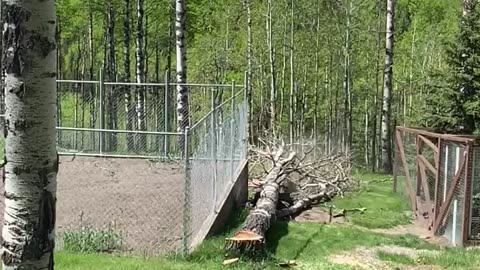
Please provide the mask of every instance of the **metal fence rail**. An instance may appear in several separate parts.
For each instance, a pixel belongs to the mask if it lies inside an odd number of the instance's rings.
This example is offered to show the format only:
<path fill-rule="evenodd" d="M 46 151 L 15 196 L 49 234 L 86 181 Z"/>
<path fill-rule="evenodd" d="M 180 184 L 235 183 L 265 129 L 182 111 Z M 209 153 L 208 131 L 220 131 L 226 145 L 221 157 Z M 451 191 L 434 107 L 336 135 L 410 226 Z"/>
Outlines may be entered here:
<path fill-rule="evenodd" d="M 235 183 L 236 177 L 247 159 L 247 88 L 234 84 L 185 84 L 189 90 L 189 127 L 178 127 L 175 106 L 175 83 L 131 83 L 105 82 L 100 75 L 98 81 L 57 80 L 57 138 L 58 152 L 62 156 L 58 181 L 58 232 L 61 246 L 68 245 L 65 234 L 78 232 L 80 236 L 86 229 L 101 233 L 112 230 L 122 242 L 113 248 L 138 253 L 156 254 L 170 252 L 188 252 L 210 219 L 217 214 L 222 203 Z"/>

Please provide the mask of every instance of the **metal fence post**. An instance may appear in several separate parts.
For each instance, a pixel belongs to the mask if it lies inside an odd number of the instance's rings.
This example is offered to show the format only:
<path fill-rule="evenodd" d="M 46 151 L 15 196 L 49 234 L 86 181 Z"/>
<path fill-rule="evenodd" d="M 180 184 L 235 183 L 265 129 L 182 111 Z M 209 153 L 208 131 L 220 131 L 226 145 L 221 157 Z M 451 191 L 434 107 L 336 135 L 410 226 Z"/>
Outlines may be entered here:
<path fill-rule="evenodd" d="M 234 138 L 235 140 L 235 123 L 236 125 L 235 116 L 236 118 L 235 112 L 236 108 L 235 97 L 236 93 L 235 92 L 236 84 L 235 86 L 235 81 L 232 81 L 232 90 L 231 111 L 231 118 L 230 137 L 230 181 L 233 183 L 235 181 L 234 176 L 234 160 L 235 150 L 234 152 L 235 143 Z"/>
<path fill-rule="evenodd" d="M 100 68 L 99 75 L 99 104 L 100 124 L 100 128 L 102 131 L 99 132 L 99 150 L 100 154 L 103 154 L 104 148 L 104 142 L 105 136 L 104 131 L 105 127 L 104 120 L 105 120 L 104 115 L 104 79 L 103 70 L 104 69 Z"/>
<path fill-rule="evenodd" d="M 211 151 L 213 167 L 212 192 L 213 198 L 213 211 L 216 212 L 217 194 L 216 188 L 217 182 L 217 141 L 216 126 L 215 128 L 216 122 L 216 111 L 215 92 L 213 88 L 211 91 L 211 108 L 212 112 L 211 117 L 211 129 L 212 149 Z"/>
<path fill-rule="evenodd" d="M 164 109 L 164 132 L 169 132 L 169 102 L 170 76 L 170 72 L 168 69 L 165 74 L 165 95 L 164 100 L 165 98 Z M 166 158 L 168 157 L 169 147 L 169 136 L 165 135 L 164 138 L 164 153 Z"/>
<path fill-rule="evenodd" d="M 182 251 L 184 255 L 188 254 L 189 248 L 190 213 L 191 207 L 191 186 L 190 163 L 190 155 L 189 146 L 190 148 L 189 141 L 190 133 L 189 127 L 186 126 L 184 136 L 184 144 L 185 166 L 185 172 L 184 195 L 183 220 L 183 232 Z"/>

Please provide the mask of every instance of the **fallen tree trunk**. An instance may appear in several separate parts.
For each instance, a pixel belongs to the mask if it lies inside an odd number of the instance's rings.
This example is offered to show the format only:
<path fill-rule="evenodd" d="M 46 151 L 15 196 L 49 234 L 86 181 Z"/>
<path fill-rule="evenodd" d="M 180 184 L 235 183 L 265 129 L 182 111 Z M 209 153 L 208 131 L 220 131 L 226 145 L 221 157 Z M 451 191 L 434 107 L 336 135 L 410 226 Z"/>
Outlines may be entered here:
<path fill-rule="evenodd" d="M 323 191 L 320 193 L 308 196 L 307 198 L 301 199 L 295 202 L 295 204 L 288 208 L 277 211 L 276 216 L 278 218 L 283 218 L 288 216 L 292 216 L 297 214 L 308 208 L 314 204 L 317 204 L 326 201 L 330 200 L 335 194 L 335 190 L 331 189 L 328 191 Z"/>
<path fill-rule="evenodd" d="M 273 167 L 266 177 L 266 180 L 254 209 L 247 217 L 243 227 L 240 231 L 236 233 L 234 237 L 226 240 L 229 241 L 227 248 L 231 250 L 244 251 L 252 251 L 262 249 L 265 243 L 265 234 L 270 227 L 272 221 L 276 216 L 276 212 L 279 195 L 280 186 L 287 177 L 290 172 L 288 170 L 288 164 L 292 162 L 296 156 L 296 154 L 292 153 L 286 158 L 282 158 L 283 152 L 283 148 L 280 148 L 273 159 L 274 166 Z"/>

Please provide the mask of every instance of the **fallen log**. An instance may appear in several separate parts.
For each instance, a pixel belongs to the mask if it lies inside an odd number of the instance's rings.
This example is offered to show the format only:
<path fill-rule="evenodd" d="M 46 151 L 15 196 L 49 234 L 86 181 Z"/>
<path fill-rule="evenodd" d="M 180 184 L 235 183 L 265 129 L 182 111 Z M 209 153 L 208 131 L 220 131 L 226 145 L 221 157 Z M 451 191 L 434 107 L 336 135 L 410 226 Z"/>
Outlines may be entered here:
<path fill-rule="evenodd" d="M 295 215 L 310 207 L 314 204 L 317 204 L 326 201 L 330 200 L 334 195 L 335 194 L 335 190 L 331 189 L 332 190 L 326 191 L 326 190 L 322 192 L 317 194 L 311 195 L 303 199 L 301 199 L 295 202 L 295 204 L 288 208 L 277 211 L 277 215 L 276 213 L 277 218 L 282 218 Z"/>
<path fill-rule="evenodd" d="M 273 160 L 273 167 L 267 175 L 259 198 L 253 211 L 248 216 L 241 230 L 236 233 L 233 238 L 227 238 L 227 249 L 241 252 L 244 251 L 253 251 L 263 249 L 265 242 L 265 235 L 275 217 L 279 195 L 279 190 L 282 183 L 287 177 L 289 173 L 288 169 L 288 164 L 292 162 L 297 155 L 294 153 L 290 153 L 287 158 L 283 158 L 283 147 L 277 151 L 276 155 L 270 155 Z"/>

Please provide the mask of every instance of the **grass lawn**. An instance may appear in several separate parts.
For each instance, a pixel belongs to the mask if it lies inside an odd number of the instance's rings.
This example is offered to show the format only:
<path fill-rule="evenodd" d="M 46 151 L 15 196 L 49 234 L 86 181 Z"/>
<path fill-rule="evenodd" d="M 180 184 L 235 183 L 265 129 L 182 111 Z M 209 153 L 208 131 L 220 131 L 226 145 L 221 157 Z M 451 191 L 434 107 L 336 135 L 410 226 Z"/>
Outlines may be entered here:
<path fill-rule="evenodd" d="M 297 269 L 349 269 L 347 266 L 330 264 L 326 258 L 330 255 L 352 250 L 358 247 L 372 247 L 380 245 L 391 245 L 421 249 L 434 249 L 436 248 L 413 236 L 388 236 L 374 233 L 357 227 L 362 226 L 370 228 L 388 228 L 410 222 L 410 216 L 404 213 L 409 209 L 403 198 L 391 192 L 392 183 L 386 176 L 372 175 L 361 175 L 362 180 L 371 182 L 359 191 L 344 198 L 334 200 L 331 204 L 338 208 L 349 208 L 364 207 L 368 209 L 364 214 L 354 213 L 348 219 L 355 225 L 328 225 L 304 223 L 294 223 L 278 222 L 272 227 L 267 236 L 267 245 L 268 255 L 254 261 L 245 259 L 233 265 L 226 267 L 222 265 L 225 255 L 223 251 L 225 235 L 230 235 L 240 223 L 238 222 L 223 235 L 212 238 L 206 241 L 187 258 L 176 258 L 172 257 L 158 258 L 137 258 L 92 254 L 78 254 L 63 252 L 56 252 L 56 269 L 63 270 L 82 270 L 86 269 L 111 270 L 196 269 L 279 269 L 278 263 L 295 259 L 298 265 Z M 438 265 L 444 267 L 454 267 L 449 269 L 473 269 L 480 264 L 480 256 L 475 253 L 452 249 L 441 251 L 438 256 L 426 257 L 420 257 L 415 260 L 398 255 L 378 254 L 379 260 L 387 261 L 397 265 L 421 264 L 430 265 Z"/>

